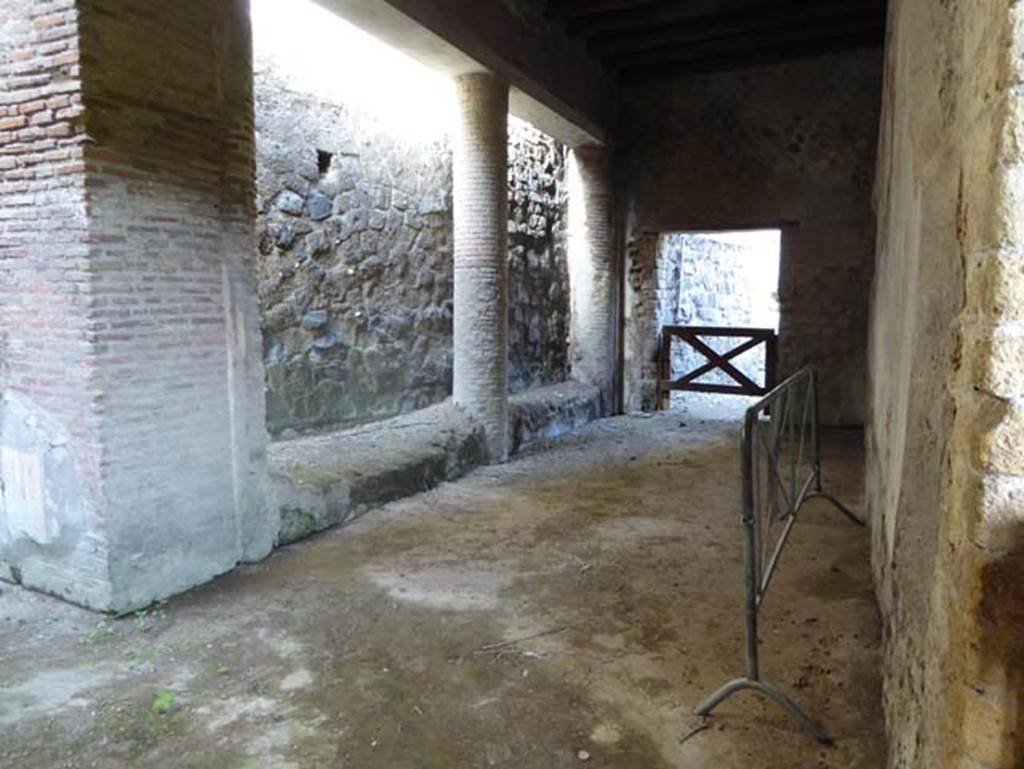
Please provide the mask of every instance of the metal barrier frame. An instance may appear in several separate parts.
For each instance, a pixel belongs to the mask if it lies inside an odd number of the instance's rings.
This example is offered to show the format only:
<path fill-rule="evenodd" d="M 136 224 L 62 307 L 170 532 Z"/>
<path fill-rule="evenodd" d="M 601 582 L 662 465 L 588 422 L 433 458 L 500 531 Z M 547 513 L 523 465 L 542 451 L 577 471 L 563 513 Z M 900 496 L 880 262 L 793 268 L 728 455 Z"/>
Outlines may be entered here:
<path fill-rule="evenodd" d="M 744 690 L 759 691 L 781 706 L 809 735 L 822 744 L 831 744 L 831 739 L 791 698 L 778 688 L 760 678 L 758 644 L 758 612 L 801 508 L 811 498 L 825 499 L 847 518 L 859 526 L 865 526 L 865 521 L 824 490 L 821 476 L 816 373 L 811 367 L 805 367 L 772 390 L 746 411 L 741 440 L 743 495 L 744 556 L 746 592 L 746 675 L 725 684 L 695 710 L 698 715 L 709 716 L 715 708 L 734 693 Z M 754 475 L 758 448 L 767 449 L 768 471 L 787 504 L 786 510 L 777 510 L 778 495 L 773 491 L 769 513 L 785 523 L 769 558 L 765 561 L 761 538 L 763 529 L 761 518 L 765 513 L 754 498 L 758 492 Z M 793 401 L 802 385 L 806 385 L 800 425 L 800 446 L 796 462 L 780 468 L 780 444 L 756 446 L 755 441 L 760 434 L 758 427 L 763 416 L 781 423 L 777 435 L 793 424 Z M 809 420 L 811 473 L 798 484 L 797 477 Z"/>

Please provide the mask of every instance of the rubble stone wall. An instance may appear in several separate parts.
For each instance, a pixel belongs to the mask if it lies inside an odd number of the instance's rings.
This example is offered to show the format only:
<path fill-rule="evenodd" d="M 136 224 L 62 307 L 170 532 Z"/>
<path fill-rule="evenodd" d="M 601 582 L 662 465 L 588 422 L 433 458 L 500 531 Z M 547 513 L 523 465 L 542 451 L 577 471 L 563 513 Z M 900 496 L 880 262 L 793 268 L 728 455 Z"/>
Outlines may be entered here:
<path fill-rule="evenodd" d="M 451 394 L 452 356 L 452 168 L 449 138 L 443 133 L 417 138 L 396 131 L 365 110 L 290 90 L 261 62 L 256 81 L 258 253 L 254 255 L 263 319 L 264 359 L 267 372 L 267 423 L 272 434 L 328 426 L 343 427 L 387 418 L 440 402 Z M 569 292 L 565 253 L 565 148 L 526 124 L 512 120 L 509 134 L 510 390 L 561 382 L 569 375 L 567 351 Z"/>

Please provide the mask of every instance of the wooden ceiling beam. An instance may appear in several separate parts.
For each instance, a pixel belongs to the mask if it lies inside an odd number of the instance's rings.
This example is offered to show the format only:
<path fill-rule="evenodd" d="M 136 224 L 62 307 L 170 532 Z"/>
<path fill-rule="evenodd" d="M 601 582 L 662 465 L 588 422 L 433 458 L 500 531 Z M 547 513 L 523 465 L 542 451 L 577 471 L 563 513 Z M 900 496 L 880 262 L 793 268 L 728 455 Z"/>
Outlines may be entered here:
<path fill-rule="evenodd" d="M 707 54 L 690 58 L 685 58 L 633 66 L 622 69 L 619 74 L 620 82 L 625 85 L 640 85 L 659 81 L 738 70 L 818 57 L 832 53 L 880 47 L 884 44 L 885 32 L 884 24 L 876 27 L 858 31 L 805 40 L 801 43 L 769 44 L 754 48 Z"/>
<path fill-rule="evenodd" d="M 635 30 L 649 29 L 670 23 L 692 21 L 708 16 L 751 10 L 765 5 L 766 0 L 656 0 L 642 5 L 566 19 L 566 30 L 570 35 L 589 37 L 602 34 L 619 34 Z M 774 4 L 780 0 L 767 0 L 768 4 Z"/>
<path fill-rule="evenodd" d="M 870 18 L 885 22 L 885 2 L 852 3 L 847 0 L 822 0 L 809 8 L 803 0 L 786 0 L 784 2 L 740 13 L 730 13 L 711 16 L 685 23 L 677 23 L 615 35 L 605 34 L 588 39 L 589 49 L 599 57 L 613 57 L 631 53 L 751 32 L 772 31 L 789 26 L 824 21 L 834 24 L 839 32 L 848 23 Z"/>
<path fill-rule="evenodd" d="M 568 19 L 633 9 L 638 7 L 658 4 L 661 0 L 548 0 L 545 11 L 549 18 Z"/>
<path fill-rule="evenodd" d="M 810 12 L 821 6 L 835 5 L 834 0 L 657 0 L 637 7 L 566 20 L 567 33 L 576 36 L 584 36 L 589 38 L 619 36 L 631 33 L 644 33 L 670 25 L 697 23 L 711 17 L 749 13 L 769 13 L 773 11 L 783 12 L 792 6 L 802 7 Z M 841 4 L 848 8 L 877 8 L 885 5 L 885 0 L 846 0 Z"/>
<path fill-rule="evenodd" d="M 800 46 L 817 40 L 876 32 L 884 28 L 884 22 L 872 16 L 849 21 L 841 28 L 827 21 L 796 25 L 792 24 L 773 29 L 758 30 L 737 34 L 717 36 L 680 45 L 674 45 L 611 57 L 602 61 L 612 69 L 627 69 L 667 63 L 673 63 L 724 55 L 740 55 L 747 51 L 783 48 L 789 46 Z"/>

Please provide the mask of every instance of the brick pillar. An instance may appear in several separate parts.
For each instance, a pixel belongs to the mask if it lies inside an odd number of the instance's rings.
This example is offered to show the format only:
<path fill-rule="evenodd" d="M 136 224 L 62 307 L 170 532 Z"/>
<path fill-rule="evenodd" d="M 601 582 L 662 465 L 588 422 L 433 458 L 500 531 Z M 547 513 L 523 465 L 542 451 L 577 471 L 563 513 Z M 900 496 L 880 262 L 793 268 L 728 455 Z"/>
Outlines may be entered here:
<path fill-rule="evenodd" d="M 571 153 L 569 167 L 569 234 L 568 257 L 571 293 L 570 358 L 572 377 L 578 381 L 595 386 L 602 391 L 604 414 L 610 413 L 614 405 L 616 314 L 613 205 L 609 153 L 604 147 L 594 145 L 575 148 Z"/>
<path fill-rule="evenodd" d="M 508 381 L 507 144 L 508 85 L 488 73 L 473 73 L 456 79 L 459 109 L 453 152 L 454 264 L 454 400 L 485 426 L 491 461 L 504 462 L 508 453 Z"/>
<path fill-rule="evenodd" d="M 254 252 L 254 138 L 250 25 L 247 0 L 168 3 L 163 0 L 0 0 L 0 257 L 12 277 L 0 281 L 0 577 L 103 610 L 130 610 L 191 587 L 270 551 L 280 526 L 273 508 L 267 504 L 262 362 L 255 286 L 246 264 Z"/>
<path fill-rule="evenodd" d="M 0 578 L 106 609 L 112 600 L 107 562 L 108 536 L 101 524 L 102 501 L 101 394 L 96 385 L 96 368 L 90 326 L 91 297 L 84 155 L 87 144 L 79 68 L 79 20 L 75 1 L 0 0 Z"/>
<path fill-rule="evenodd" d="M 255 245 L 253 86 L 248 0 L 167 3 L 163 0 L 91 0 L 79 4 L 85 117 L 92 143 L 86 149 L 93 326 L 97 347 L 97 382 L 103 394 L 104 504 L 114 608 L 136 607 L 210 579 L 242 561 L 265 557 L 276 539 L 278 524 L 262 493 L 266 436 L 263 397 L 263 371 L 254 280 L 246 267 Z"/>

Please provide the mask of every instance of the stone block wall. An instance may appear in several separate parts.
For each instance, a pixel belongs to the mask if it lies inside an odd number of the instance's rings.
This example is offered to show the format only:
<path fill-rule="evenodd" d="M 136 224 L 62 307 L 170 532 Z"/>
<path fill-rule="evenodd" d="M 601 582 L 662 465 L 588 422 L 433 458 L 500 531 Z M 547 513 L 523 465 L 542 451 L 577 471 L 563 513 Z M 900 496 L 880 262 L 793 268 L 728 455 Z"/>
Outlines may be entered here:
<path fill-rule="evenodd" d="M 869 292 L 873 268 L 874 224 L 871 195 L 881 95 L 881 52 L 876 50 L 831 55 L 815 59 L 625 89 L 618 144 L 618 176 L 623 199 L 620 208 L 627 252 L 626 331 L 624 340 L 626 408 L 648 407 L 653 400 L 657 337 L 654 286 L 658 235 L 665 232 L 778 227 L 783 229 L 780 276 L 780 377 L 810 363 L 820 371 L 822 419 L 825 424 L 860 425 L 865 419 L 866 343 Z"/>
<path fill-rule="evenodd" d="M 262 309 L 267 389 L 267 424 L 273 435 L 326 426 L 347 426 L 383 419 L 440 402 L 451 394 L 452 340 L 452 178 L 450 138 L 443 134 L 414 138 L 396 131 L 365 110 L 292 90 L 275 74 L 269 61 L 259 63 L 256 88 L 258 249 L 253 258 Z M 569 293 L 565 262 L 565 149 L 526 124 L 512 120 L 509 151 L 510 383 L 513 391 L 566 379 Z"/>
<path fill-rule="evenodd" d="M 509 330 L 510 390 L 514 392 L 563 381 L 569 376 L 568 350 L 570 295 L 567 260 L 567 222 L 566 149 L 526 123 L 511 119 L 509 136 L 509 233 L 510 325 Z"/>
<path fill-rule="evenodd" d="M 450 394 L 451 274 L 451 160 L 444 135 L 415 140 L 393 135 L 372 116 L 358 110 L 291 91 L 260 61 L 256 88 L 258 251 L 253 260 L 259 279 L 267 386 L 267 422 L 272 433 L 325 425 L 344 425 L 381 419 L 438 402 Z"/>
<path fill-rule="evenodd" d="M 885 633 L 885 704 L 890 744 L 889 766 L 896 768 L 1010 769 L 1024 765 L 1024 374 L 1024 283 L 1024 219 L 1021 202 L 1024 192 L 1024 111 L 1018 84 L 1024 76 L 1024 10 L 1018 4 L 897 0 L 891 5 L 884 106 L 876 191 L 879 216 L 878 264 L 873 297 L 870 366 L 871 417 L 868 428 L 868 494 L 873 530 L 873 558 Z"/>

